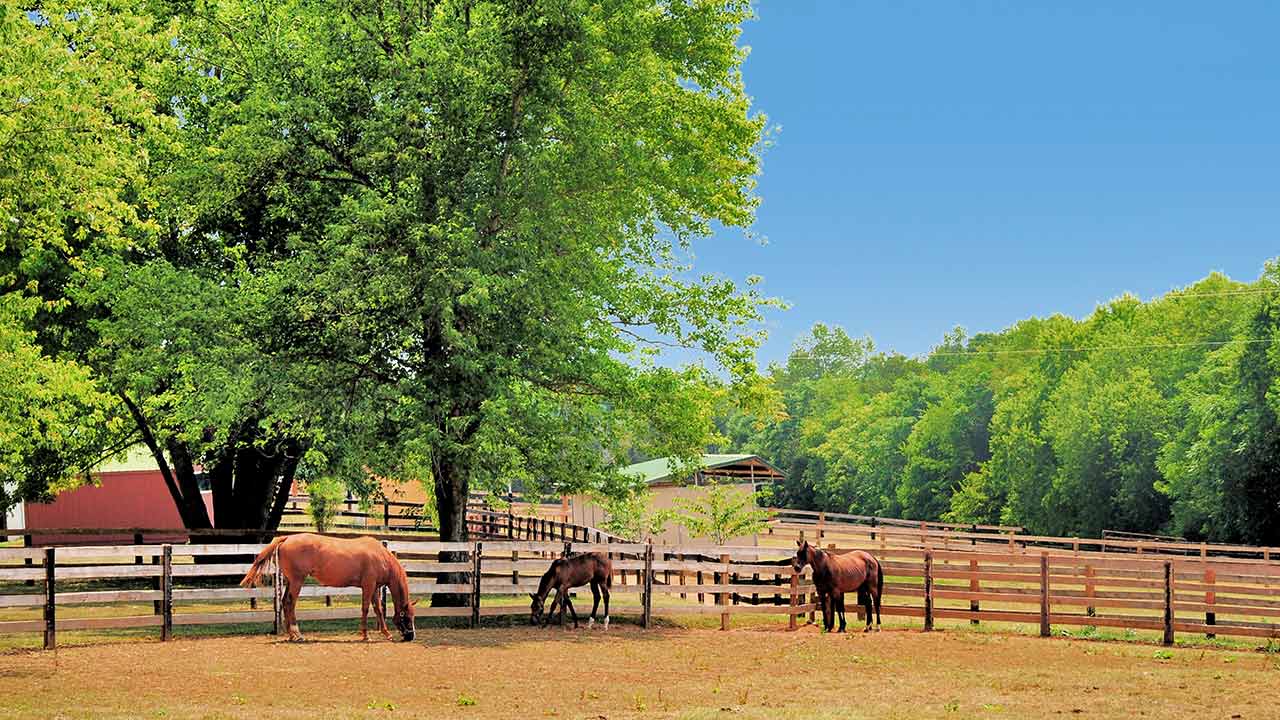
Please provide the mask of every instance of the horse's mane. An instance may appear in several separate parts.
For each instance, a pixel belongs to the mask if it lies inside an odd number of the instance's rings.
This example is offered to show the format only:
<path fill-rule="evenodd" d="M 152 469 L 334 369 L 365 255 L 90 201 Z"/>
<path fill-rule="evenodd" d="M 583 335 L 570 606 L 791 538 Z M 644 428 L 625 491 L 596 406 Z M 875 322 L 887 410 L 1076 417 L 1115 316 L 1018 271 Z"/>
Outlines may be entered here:
<path fill-rule="evenodd" d="M 564 559 L 556 558 L 546 572 L 541 577 L 537 594 L 539 598 L 544 598 L 549 594 L 552 583 L 555 577 L 557 568 L 565 562 Z"/>
<path fill-rule="evenodd" d="M 407 573 L 402 565 L 392 553 L 389 564 L 390 576 L 387 581 L 387 585 L 390 590 L 397 605 L 410 603 L 409 583 Z"/>

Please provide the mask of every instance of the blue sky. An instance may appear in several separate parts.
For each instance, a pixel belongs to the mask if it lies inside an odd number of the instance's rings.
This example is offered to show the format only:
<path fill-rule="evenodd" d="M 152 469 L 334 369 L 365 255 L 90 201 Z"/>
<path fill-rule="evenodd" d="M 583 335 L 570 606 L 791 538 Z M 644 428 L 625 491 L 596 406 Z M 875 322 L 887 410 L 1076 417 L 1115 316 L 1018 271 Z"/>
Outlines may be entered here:
<path fill-rule="evenodd" d="M 791 302 L 791 310 L 772 313 L 761 365 L 784 358 L 795 339 L 820 320 L 875 339 L 880 349 L 924 353 L 956 324 L 975 332 L 997 330 L 1027 316 L 1064 312 L 1078 317 L 1127 290 L 1147 298 L 1219 270 L 1239 279 L 1255 279 L 1265 259 L 1280 255 L 1280 46 L 1280 3 L 1239 0 L 1212 4 L 1177 1 L 1074 2 L 839 2 L 835 0 L 761 0 L 742 40 L 753 49 L 743 71 L 748 91 L 781 132 L 765 155 L 756 232 L 768 239 L 762 246 L 728 232 L 696 245 L 696 269 L 740 278 L 760 273 L 766 292 Z"/>

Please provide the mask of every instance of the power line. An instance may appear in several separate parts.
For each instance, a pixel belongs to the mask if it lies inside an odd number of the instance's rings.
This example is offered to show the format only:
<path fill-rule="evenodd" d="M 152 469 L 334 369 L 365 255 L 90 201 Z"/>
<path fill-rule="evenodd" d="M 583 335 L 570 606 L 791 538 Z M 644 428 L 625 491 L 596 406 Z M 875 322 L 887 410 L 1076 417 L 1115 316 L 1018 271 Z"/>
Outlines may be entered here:
<path fill-rule="evenodd" d="M 1123 351 L 1154 349 L 1166 349 L 1200 347 L 1220 347 L 1237 344 L 1244 345 L 1273 343 L 1277 339 L 1243 339 L 1243 340 L 1209 341 L 1178 343 L 1154 343 L 1150 344 L 1084 347 L 1044 348 L 1001 350 L 946 351 L 929 353 L 927 357 L 948 356 L 1011 355 L 1025 355 L 1074 352 Z"/>
<path fill-rule="evenodd" d="M 1249 288 L 1233 290 L 1210 292 L 1179 293 L 1176 291 L 1171 291 L 1161 296 L 1153 298 L 1147 302 L 1157 302 L 1161 300 L 1172 300 L 1188 298 L 1213 297 L 1257 295 L 1267 293 L 1276 293 L 1280 288 L 1272 287 L 1267 288 Z"/>

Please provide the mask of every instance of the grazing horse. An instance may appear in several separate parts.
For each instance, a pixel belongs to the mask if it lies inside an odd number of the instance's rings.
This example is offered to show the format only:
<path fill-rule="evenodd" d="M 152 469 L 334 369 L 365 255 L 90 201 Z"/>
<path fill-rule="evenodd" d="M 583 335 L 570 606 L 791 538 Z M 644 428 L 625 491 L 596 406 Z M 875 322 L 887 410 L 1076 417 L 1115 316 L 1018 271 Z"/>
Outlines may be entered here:
<path fill-rule="evenodd" d="M 415 635 L 414 618 L 414 601 L 410 601 L 407 576 L 398 559 L 378 541 L 370 537 L 350 538 L 335 538 L 306 533 L 295 535 L 278 537 L 260 552 L 240 584 L 243 588 L 258 584 L 276 552 L 284 585 L 282 594 L 284 618 L 288 628 L 290 642 L 299 642 L 303 639 L 296 620 L 296 604 L 306 577 L 312 576 L 322 585 L 332 587 L 360 587 L 362 592 L 361 638 L 368 641 L 367 622 L 368 611 L 376 590 L 383 586 L 389 587 L 395 606 L 394 623 L 405 641 L 412 641 Z M 385 638 L 390 639 L 382 602 L 374 602 L 374 606 L 380 630 Z"/>
<path fill-rule="evenodd" d="M 798 573 L 807 565 L 812 565 L 814 569 L 813 577 L 823 614 L 824 627 L 828 632 L 833 629 L 835 613 L 839 615 L 839 632 L 846 632 L 844 596 L 846 592 L 855 591 L 859 601 L 865 608 L 867 626 L 863 632 L 871 631 L 873 603 L 877 630 L 880 624 L 880 609 L 883 586 L 883 575 L 879 561 L 869 553 L 862 551 L 854 551 L 839 555 L 829 553 L 802 540 L 797 542 L 798 550 L 793 560 L 793 567 Z"/>
<path fill-rule="evenodd" d="M 574 627 L 578 627 L 578 617 L 569 597 L 569 589 L 590 584 L 593 595 L 593 606 L 590 616 L 589 626 L 594 625 L 597 610 L 603 593 L 604 605 L 604 629 L 609 629 L 609 604 L 612 569 L 611 561 L 606 553 L 592 552 L 564 558 L 556 558 L 541 578 L 538 593 L 531 593 L 531 623 L 536 625 L 540 622 L 545 626 L 556 611 L 559 603 L 559 622 L 563 627 L 565 607 L 569 609 L 572 616 Z M 553 588 L 557 593 L 548 611 L 544 615 L 543 608 L 545 599 Z"/>

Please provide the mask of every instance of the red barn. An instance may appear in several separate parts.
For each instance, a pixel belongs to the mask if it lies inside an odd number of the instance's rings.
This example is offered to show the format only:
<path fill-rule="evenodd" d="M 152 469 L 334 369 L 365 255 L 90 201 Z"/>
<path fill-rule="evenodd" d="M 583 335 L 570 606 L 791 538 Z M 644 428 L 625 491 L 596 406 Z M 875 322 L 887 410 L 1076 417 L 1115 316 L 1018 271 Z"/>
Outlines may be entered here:
<path fill-rule="evenodd" d="M 105 463 L 95 475 L 93 483 L 60 493 L 52 503 L 23 503 L 22 514 L 25 527 L 33 529 L 91 528 L 183 528 L 182 521 L 153 458 L 145 449 L 135 449 L 124 461 Z M 104 535 L 33 535 L 35 545 L 127 543 L 133 542 L 132 534 Z M 149 542 L 184 542 L 186 534 L 165 536 L 149 535 L 144 538 Z M 203 496 L 209 515 L 213 518 L 211 493 L 205 490 Z"/>

